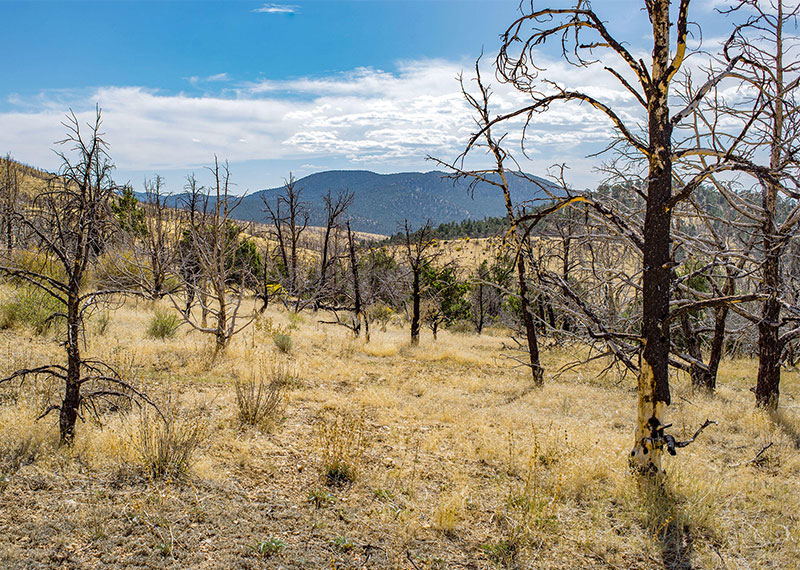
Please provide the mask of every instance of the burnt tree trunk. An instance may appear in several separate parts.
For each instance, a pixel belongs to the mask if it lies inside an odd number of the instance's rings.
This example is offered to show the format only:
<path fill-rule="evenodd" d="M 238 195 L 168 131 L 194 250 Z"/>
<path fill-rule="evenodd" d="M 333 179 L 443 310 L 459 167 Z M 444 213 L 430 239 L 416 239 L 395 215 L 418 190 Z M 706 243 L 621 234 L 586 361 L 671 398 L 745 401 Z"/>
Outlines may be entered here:
<path fill-rule="evenodd" d="M 533 318 L 534 307 L 531 306 L 530 293 L 527 281 L 527 272 L 524 258 L 523 245 L 513 208 L 509 186 L 506 179 L 506 174 L 502 164 L 502 160 L 495 149 L 499 172 L 502 182 L 507 218 L 514 233 L 517 249 L 517 261 L 516 266 L 519 289 L 520 305 L 530 362 L 533 384 L 538 387 L 544 384 L 543 371 L 540 361 L 537 335 Z"/>
<path fill-rule="evenodd" d="M 477 334 L 481 336 L 484 323 L 485 316 L 484 299 L 484 287 L 483 283 L 479 283 L 477 287 L 477 300 L 478 302 L 477 313 L 474 320 L 475 325 Z"/>
<path fill-rule="evenodd" d="M 421 268 L 419 265 L 412 267 L 412 315 L 410 331 L 411 341 L 411 345 L 415 346 L 419 344 L 420 326 L 420 301 L 421 293 L 420 278 Z"/>
<path fill-rule="evenodd" d="M 762 269 L 762 288 L 767 297 L 762 306 L 761 320 L 758 324 L 759 337 L 758 342 L 759 364 L 755 394 L 757 406 L 773 410 L 778 408 L 780 377 L 780 363 L 782 348 L 779 336 L 781 309 L 778 297 L 781 285 L 781 259 L 782 241 L 777 229 L 777 205 L 779 188 L 777 180 L 762 182 L 762 205 L 764 216 L 761 229 L 764 254 Z M 777 3 L 775 71 L 776 91 L 774 101 L 774 114 L 770 145 L 770 170 L 775 171 L 781 168 L 784 122 L 784 79 L 782 29 L 784 19 L 783 12 L 783 1 Z"/>
<path fill-rule="evenodd" d="M 699 384 L 697 386 L 712 392 L 716 389 L 716 383 L 720 362 L 723 355 L 726 330 L 726 323 L 729 310 L 726 305 L 715 310 L 715 326 L 714 331 L 710 345 L 710 351 L 708 363 L 708 374 L 703 385 Z"/>
<path fill-rule="evenodd" d="M 350 259 L 351 271 L 353 280 L 354 302 L 354 313 L 355 321 L 353 330 L 356 337 L 360 336 L 361 325 L 362 321 L 366 322 L 366 318 L 363 309 L 360 288 L 358 269 L 358 265 L 353 238 L 349 221 L 346 224 L 347 229 L 349 254 Z M 367 325 L 365 332 L 366 341 L 369 342 L 369 330 Z"/>
<path fill-rule="evenodd" d="M 670 29 L 668 0 L 654 0 L 649 6 L 654 38 L 652 76 L 648 94 L 648 121 L 649 141 L 648 172 L 643 248 L 643 283 L 642 334 L 644 345 L 640 358 L 640 370 L 638 380 L 638 409 L 634 447 L 631 453 L 631 465 L 643 472 L 661 472 L 662 440 L 665 408 L 670 404 L 668 369 L 670 341 L 668 320 L 671 282 L 670 245 L 672 178 L 671 140 L 672 126 L 670 120 L 668 100 L 670 80 L 674 71 L 669 62 L 669 43 Z"/>
<path fill-rule="evenodd" d="M 259 309 L 259 314 L 263 314 L 266 310 L 268 306 L 269 302 L 269 295 L 268 276 L 267 261 L 268 255 L 264 255 L 263 272 L 263 287 L 261 295 L 259 297 L 262 303 L 261 307 Z"/>
<path fill-rule="evenodd" d="M 758 347 L 759 363 L 757 381 L 755 391 L 757 406 L 773 410 L 777 409 L 779 396 L 781 345 L 779 338 L 780 318 L 781 308 L 778 298 L 780 282 L 780 248 L 776 238 L 774 220 L 777 195 L 777 189 L 772 185 L 768 185 L 764 193 L 764 203 L 765 217 L 762 229 L 763 233 L 764 258 L 762 268 L 762 286 L 767 298 L 763 301 L 761 319 L 758 325 Z"/>
<path fill-rule="evenodd" d="M 75 279 L 70 279 L 67 307 L 67 338 L 66 342 L 67 362 L 67 370 L 64 397 L 60 407 L 59 422 L 60 440 L 61 444 L 71 445 L 74 440 L 75 428 L 81 401 L 80 389 L 81 385 L 80 323 L 79 285 Z"/>

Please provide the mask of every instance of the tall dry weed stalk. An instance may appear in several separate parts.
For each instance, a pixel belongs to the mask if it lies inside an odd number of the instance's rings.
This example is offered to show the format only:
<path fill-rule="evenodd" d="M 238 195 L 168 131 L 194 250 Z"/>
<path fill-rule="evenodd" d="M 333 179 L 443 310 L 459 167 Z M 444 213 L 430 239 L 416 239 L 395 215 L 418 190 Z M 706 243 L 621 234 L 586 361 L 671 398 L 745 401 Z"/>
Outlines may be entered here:
<path fill-rule="evenodd" d="M 146 407 L 140 408 L 138 429 L 134 435 L 134 447 L 139 465 L 145 475 L 153 479 L 178 478 L 188 474 L 195 453 L 206 437 L 206 424 L 196 418 L 178 418 L 176 409 L 168 402 L 162 407 L 163 417 Z"/>
<path fill-rule="evenodd" d="M 339 485 L 352 483 L 356 480 L 362 468 L 363 459 L 367 442 L 366 431 L 366 426 L 363 413 L 357 414 L 345 412 L 340 412 L 335 415 L 321 418 L 317 424 L 316 431 L 322 474 L 327 484 L 332 485 Z"/>
<path fill-rule="evenodd" d="M 251 371 L 250 375 L 245 379 L 236 379 L 235 384 L 238 419 L 242 426 L 250 425 L 263 429 L 269 429 L 277 423 L 282 415 L 287 403 L 286 390 L 291 378 L 291 374 L 286 364 L 274 363 L 271 378 L 265 378 L 260 370 Z"/>

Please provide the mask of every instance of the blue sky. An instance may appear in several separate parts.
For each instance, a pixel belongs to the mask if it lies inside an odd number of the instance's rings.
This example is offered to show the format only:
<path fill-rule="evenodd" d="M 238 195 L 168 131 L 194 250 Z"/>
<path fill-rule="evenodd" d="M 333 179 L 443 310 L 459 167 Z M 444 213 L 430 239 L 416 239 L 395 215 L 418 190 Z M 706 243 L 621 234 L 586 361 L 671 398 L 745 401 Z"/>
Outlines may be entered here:
<path fill-rule="evenodd" d="M 69 108 L 87 119 L 98 102 L 103 109 L 105 129 L 120 183 L 129 180 L 139 189 L 145 176 L 161 173 L 171 191 L 180 191 L 186 172 L 199 171 L 217 155 L 229 160 L 238 191 L 251 191 L 280 184 L 291 170 L 299 177 L 322 169 L 367 169 L 383 172 L 434 169 L 424 158 L 429 154 L 448 160 L 458 155 L 472 128 L 461 97 L 455 75 L 464 69 L 466 76 L 483 48 L 489 62 L 497 52 L 498 37 L 517 15 L 518 0 L 307 2 L 10 2 L 0 0 L 0 49 L 6 56 L 0 64 L 0 151 L 26 162 L 54 170 L 59 165 L 51 150 L 64 131 L 59 123 Z M 550 115 L 533 129 L 536 144 L 524 169 L 541 175 L 553 163 L 567 161 L 576 186 L 594 185 L 599 178 L 587 156 L 608 141 L 608 123 L 587 110 L 564 110 Z M 605 0 L 594 5 L 611 19 L 610 25 L 628 38 L 634 48 L 647 29 L 637 1 Z M 626 105 L 624 93 L 614 92 L 606 77 L 593 73 L 580 80 L 609 91 L 610 99 Z M 501 111 L 525 101 L 520 95 L 498 87 L 495 101 Z M 543 56 L 554 76 L 569 82 L 575 73 L 552 56 Z M 697 1 L 697 18 L 707 18 L 715 0 Z"/>

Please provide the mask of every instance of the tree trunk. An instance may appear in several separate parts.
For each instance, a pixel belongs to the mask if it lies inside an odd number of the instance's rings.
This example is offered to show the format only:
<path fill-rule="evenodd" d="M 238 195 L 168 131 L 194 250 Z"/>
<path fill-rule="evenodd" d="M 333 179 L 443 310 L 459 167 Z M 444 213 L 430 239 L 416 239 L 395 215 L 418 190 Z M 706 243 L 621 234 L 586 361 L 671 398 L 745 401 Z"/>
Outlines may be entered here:
<path fill-rule="evenodd" d="M 259 310 L 259 314 L 263 314 L 266 310 L 268 306 L 269 302 L 269 290 L 267 276 L 268 278 L 267 265 L 267 258 L 266 254 L 264 258 L 263 281 L 263 290 L 260 299 L 262 301 L 262 305 Z"/>
<path fill-rule="evenodd" d="M 12 217 L 13 213 L 9 211 L 7 215 L 6 226 L 6 245 L 8 252 L 12 251 L 13 247 L 13 243 L 12 222 L 13 218 Z"/>
<path fill-rule="evenodd" d="M 201 328 L 207 328 L 208 324 L 208 294 L 205 289 L 205 285 L 201 284 L 199 292 L 199 296 L 201 308 Z"/>
<path fill-rule="evenodd" d="M 477 292 L 478 296 L 478 300 L 477 315 L 475 315 L 475 321 L 476 331 L 478 335 L 481 335 L 484 324 L 485 313 L 484 304 L 484 287 L 482 283 L 479 283 Z"/>
<path fill-rule="evenodd" d="M 638 410 L 634 447 L 631 453 L 631 465 L 642 473 L 660 473 L 663 442 L 663 414 L 670 401 L 668 366 L 670 343 L 668 322 L 671 278 L 670 251 L 671 210 L 669 204 L 672 186 L 671 127 L 668 102 L 669 84 L 669 0 L 654 0 L 651 7 L 651 18 L 654 38 L 652 84 L 648 93 L 649 143 L 649 170 L 644 227 L 642 336 L 645 342 L 641 355 L 638 383 Z"/>
<path fill-rule="evenodd" d="M 530 294 L 528 289 L 526 268 L 524 260 L 523 243 L 520 238 L 511 199 L 510 190 L 505 177 L 505 172 L 502 167 L 502 161 L 498 158 L 499 173 L 503 182 L 503 188 L 507 218 L 513 230 L 518 249 L 517 266 L 517 272 L 521 309 L 529 355 L 533 386 L 540 387 L 544 384 L 543 373 L 543 368 L 540 363 L 538 344 L 530 299 Z"/>
<path fill-rule="evenodd" d="M 780 305 L 777 299 L 777 290 L 775 286 L 778 278 L 778 260 L 768 254 L 765 261 L 764 272 L 764 285 L 769 297 L 764 301 L 762 309 L 762 319 L 758 325 L 759 334 L 758 343 L 759 364 L 755 394 L 757 406 L 773 410 L 777 410 L 779 398 L 781 344 L 779 340 L 779 333 Z"/>
<path fill-rule="evenodd" d="M 417 266 L 412 268 L 413 273 L 412 296 L 412 311 L 411 328 L 410 332 L 411 336 L 411 345 L 415 346 L 419 344 L 420 324 L 420 277 L 421 267 Z"/>
<path fill-rule="evenodd" d="M 80 338 L 80 323 L 79 290 L 77 282 L 71 282 L 68 294 L 67 319 L 67 340 L 66 344 L 67 358 L 67 372 L 64 396 L 60 409 L 59 419 L 60 441 L 61 445 L 70 445 L 74 442 L 75 427 L 81 400 L 80 395 L 81 373 Z"/>
<path fill-rule="evenodd" d="M 715 392 L 719 366 L 724 350 L 725 331 L 727 316 L 729 311 L 728 307 L 724 306 L 715 309 L 715 330 L 711 341 L 709 358 L 707 367 L 709 372 L 705 378 L 705 382 L 701 387 L 710 392 Z"/>
<path fill-rule="evenodd" d="M 714 390 L 715 383 L 716 369 L 713 370 L 703 362 L 702 345 L 702 340 L 698 332 L 691 322 L 693 315 L 687 313 L 683 313 L 680 318 L 683 335 L 686 345 L 686 349 L 689 355 L 694 360 L 689 364 L 689 369 L 692 386 L 696 389 L 704 390 L 710 392 Z"/>
<path fill-rule="evenodd" d="M 319 309 L 320 303 L 319 295 L 324 295 L 324 290 L 326 283 L 328 260 L 328 255 L 330 235 L 332 228 L 332 222 L 329 217 L 326 228 L 323 241 L 322 255 L 319 280 L 317 288 L 318 292 L 313 304 L 313 310 L 316 311 Z M 348 223 L 348 237 L 349 235 L 349 221 Z"/>
<path fill-rule="evenodd" d="M 526 269 L 522 252 L 519 253 L 517 264 L 517 270 L 520 293 L 520 299 L 523 322 L 525 329 L 533 381 L 534 385 L 538 387 L 543 386 L 543 369 L 540 364 L 539 357 L 538 342 L 532 312 L 532 308 L 529 301 L 529 291 L 526 276 Z"/>
<path fill-rule="evenodd" d="M 349 221 L 347 223 L 349 254 L 353 280 L 354 298 L 354 310 L 356 322 L 354 329 L 354 333 L 357 338 L 360 334 L 361 325 L 363 314 L 363 310 L 360 289 L 358 266 L 354 243 Z M 367 327 L 366 333 L 367 337 L 367 342 L 369 342 L 369 332 Z M 362 320 L 366 321 L 366 317 Z"/>
<path fill-rule="evenodd" d="M 216 316 L 216 323 L 215 332 L 216 346 L 215 353 L 223 352 L 227 347 L 231 336 L 228 332 L 228 326 L 232 331 L 235 326 L 235 322 L 228 323 L 229 317 L 227 310 L 227 301 L 225 295 L 225 282 L 215 283 L 216 300 L 219 306 Z"/>
<path fill-rule="evenodd" d="M 153 283 L 152 300 L 160 300 L 164 295 L 164 282 L 165 278 L 160 259 L 154 254 L 152 257 L 151 262 L 153 274 Z"/>
<path fill-rule="evenodd" d="M 777 203 L 779 187 L 777 181 L 770 181 L 762 185 L 762 207 L 765 212 L 761 230 L 764 255 L 762 270 L 762 288 L 767 297 L 763 303 L 761 319 L 758 324 L 759 336 L 758 342 L 759 366 L 755 394 L 757 406 L 772 410 L 777 410 L 779 397 L 781 345 L 779 339 L 781 308 L 778 299 L 781 282 L 781 242 L 776 225 Z M 776 91 L 774 105 L 774 116 L 770 160 L 770 167 L 774 173 L 781 167 L 782 157 L 784 110 L 784 75 L 782 45 L 783 1 L 777 3 L 778 12 L 776 34 Z"/>

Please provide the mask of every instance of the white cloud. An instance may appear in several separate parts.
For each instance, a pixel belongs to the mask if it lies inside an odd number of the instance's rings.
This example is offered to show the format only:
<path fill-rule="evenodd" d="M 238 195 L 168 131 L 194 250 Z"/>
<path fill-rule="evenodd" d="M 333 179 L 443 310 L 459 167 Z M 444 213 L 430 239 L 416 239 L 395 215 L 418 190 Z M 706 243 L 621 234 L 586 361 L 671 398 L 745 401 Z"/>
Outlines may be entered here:
<path fill-rule="evenodd" d="M 278 13 L 291 14 L 295 14 L 299 12 L 300 7 L 296 5 L 286 5 L 270 3 L 266 3 L 262 7 L 252 10 L 252 12 L 257 13 L 280 14 Z"/>
<path fill-rule="evenodd" d="M 0 148 L 27 162 L 49 168 L 59 166 L 50 151 L 54 141 L 63 138 L 62 115 L 71 106 L 83 121 L 92 117 L 96 101 L 103 109 L 104 129 L 115 162 L 122 171 L 159 171 L 196 168 L 209 162 L 214 153 L 235 163 L 249 161 L 281 161 L 297 165 L 324 162 L 342 168 L 351 167 L 390 170 L 400 168 L 430 169 L 434 166 L 424 160 L 426 154 L 452 161 L 463 149 L 475 125 L 455 77 L 463 70 L 467 81 L 472 66 L 443 60 L 402 62 L 394 72 L 364 67 L 333 76 L 282 81 L 266 81 L 240 86 L 231 96 L 170 94 L 140 87 L 108 87 L 76 93 L 44 94 L 11 112 L 0 113 Z M 527 147 L 533 160 L 528 171 L 543 172 L 553 163 L 580 161 L 583 156 L 607 144 L 612 133 L 608 120 L 588 105 L 556 104 L 546 114 L 532 116 Z M 580 87 L 599 93 L 623 116 L 635 121 L 638 111 L 631 95 L 613 83 L 602 70 L 576 75 L 573 67 L 557 62 L 548 66 L 548 77 L 566 84 L 580 76 Z M 502 85 L 495 85 L 492 103 L 497 114 L 524 106 L 527 96 Z M 507 140 L 510 149 L 518 148 L 519 130 L 515 128 Z M 227 75 L 210 76 L 222 82 Z"/>

